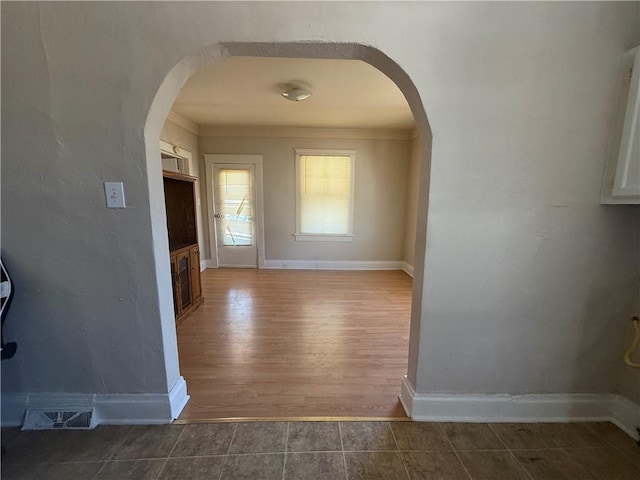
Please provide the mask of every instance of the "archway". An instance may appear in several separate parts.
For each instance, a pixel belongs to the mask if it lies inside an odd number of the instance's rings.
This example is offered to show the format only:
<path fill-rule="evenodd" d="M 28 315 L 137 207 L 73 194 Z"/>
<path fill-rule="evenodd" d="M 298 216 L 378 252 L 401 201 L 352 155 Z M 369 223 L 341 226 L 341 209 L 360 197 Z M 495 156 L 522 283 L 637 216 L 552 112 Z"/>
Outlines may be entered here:
<path fill-rule="evenodd" d="M 418 366 L 422 310 L 430 164 L 432 133 L 417 89 L 407 74 L 391 59 L 378 50 L 365 45 L 348 43 L 226 43 L 207 46 L 178 63 L 167 75 L 156 93 L 148 115 L 144 130 L 146 159 L 157 284 L 160 301 L 161 326 L 168 386 L 172 385 L 180 378 L 169 266 L 169 253 L 166 238 L 166 224 L 164 216 L 164 199 L 161 173 L 156 162 L 160 156 L 158 140 L 165 120 L 177 95 L 184 84 L 196 71 L 217 59 L 229 56 L 276 57 L 320 59 L 346 59 L 363 61 L 378 69 L 393 81 L 403 93 L 412 111 L 421 143 L 420 177 L 418 191 L 413 288 L 409 342 L 409 356 L 406 380 L 403 385 L 403 403 L 407 414 L 411 414 L 410 393 L 415 389 Z"/>

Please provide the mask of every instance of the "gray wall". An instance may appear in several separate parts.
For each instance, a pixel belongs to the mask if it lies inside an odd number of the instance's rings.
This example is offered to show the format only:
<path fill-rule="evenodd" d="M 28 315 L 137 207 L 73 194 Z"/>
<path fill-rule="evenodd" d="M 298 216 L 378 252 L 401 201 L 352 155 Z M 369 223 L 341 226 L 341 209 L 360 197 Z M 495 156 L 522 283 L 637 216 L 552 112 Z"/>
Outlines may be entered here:
<path fill-rule="evenodd" d="M 626 316 L 624 313 L 614 321 L 615 329 L 621 333 L 618 351 L 620 352 L 616 359 L 618 366 L 618 375 L 616 385 L 616 392 L 627 398 L 632 399 L 636 402 L 640 401 L 640 370 L 626 365 L 623 360 L 623 354 L 629 347 L 634 335 L 634 331 L 630 319 L 634 316 L 640 317 L 640 281 L 636 288 L 636 295 L 634 304 Z M 631 360 L 637 363 L 640 362 L 640 351 L 636 351 Z M 640 260 L 637 265 L 640 269 Z"/>
<path fill-rule="evenodd" d="M 200 136 L 199 148 L 202 153 L 263 154 L 263 195 L 265 226 L 265 256 L 267 260 L 328 260 L 351 261 L 402 261 L 405 226 L 406 191 L 410 145 L 407 140 L 346 138 L 269 137 L 270 129 L 264 129 L 262 137 L 244 137 L 239 129 L 233 137 Z M 293 235 L 295 231 L 295 148 L 318 149 L 339 149 L 356 150 L 354 213 L 354 236 L 352 242 L 296 242 Z"/>
<path fill-rule="evenodd" d="M 411 377 L 420 392 L 611 392 L 615 386 L 621 340 L 619 316 L 628 315 L 637 286 L 640 210 L 632 207 L 600 207 L 598 200 L 621 54 L 639 42 L 638 3 L 304 3 L 42 3 L 2 3 L 2 252 L 19 286 L 7 323 L 6 336 L 21 343 L 17 357 L 2 364 L 4 391 L 125 392 L 166 392 L 178 377 L 174 330 L 171 326 L 169 273 L 166 241 L 161 238 L 160 172 L 147 169 L 143 128 L 155 94 L 175 64 L 204 47 L 223 41 L 300 41 L 353 42 L 375 46 L 395 60 L 417 85 L 433 131 L 430 202 L 424 286 L 417 318 L 420 338 L 412 339 Z M 124 180 L 129 208 L 117 211 L 105 209 L 102 181 Z"/>

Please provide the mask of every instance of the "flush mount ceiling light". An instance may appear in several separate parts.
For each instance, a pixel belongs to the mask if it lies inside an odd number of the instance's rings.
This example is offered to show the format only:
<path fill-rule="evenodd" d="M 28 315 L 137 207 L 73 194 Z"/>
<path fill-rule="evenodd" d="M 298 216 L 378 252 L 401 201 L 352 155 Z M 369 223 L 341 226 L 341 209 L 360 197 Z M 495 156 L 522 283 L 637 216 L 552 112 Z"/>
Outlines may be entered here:
<path fill-rule="evenodd" d="M 281 91 L 281 95 L 288 100 L 297 102 L 302 101 L 308 98 L 312 95 L 311 91 L 299 85 L 289 84 L 284 87 L 285 88 Z"/>

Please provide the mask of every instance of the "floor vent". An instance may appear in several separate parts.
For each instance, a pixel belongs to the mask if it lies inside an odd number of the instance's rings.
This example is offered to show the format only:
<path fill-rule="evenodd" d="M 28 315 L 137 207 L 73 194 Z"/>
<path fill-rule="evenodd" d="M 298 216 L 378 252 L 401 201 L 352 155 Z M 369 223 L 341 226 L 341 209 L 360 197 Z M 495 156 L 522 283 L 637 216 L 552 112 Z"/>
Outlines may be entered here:
<path fill-rule="evenodd" d="M 93 410 L 69 411 L 56 411 L 28 409 L 22 429 L 27 430 L 69 429 L 91 429 L 95 427 Z"/>

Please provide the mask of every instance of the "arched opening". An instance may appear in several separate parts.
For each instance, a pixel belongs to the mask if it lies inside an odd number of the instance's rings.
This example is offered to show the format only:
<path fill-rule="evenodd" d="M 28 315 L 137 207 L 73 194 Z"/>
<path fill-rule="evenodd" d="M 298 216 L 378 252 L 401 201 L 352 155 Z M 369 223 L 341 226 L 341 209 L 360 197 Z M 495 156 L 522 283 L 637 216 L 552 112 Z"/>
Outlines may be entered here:
<path fill-rule="evenodd" d="M 411 109 L 420 141 L 420 171 L 417 198 L 417 206 L 415 234 L 415 252 L 407 376 L 403 387 L 404 407 L 410 415 L 410 399 L 406 394 L 415 389 L 418 364 L 426 240 L 426 220 L 427 214 L 431 143 L 431 131 L 417 90 L 408 76 L 395 62 L 376 49 L 358 44 L 310 43 L 272 44 L 260 43 L 226 43 L 207 47 L 177 64 L 167 76 L 158 90 L 148 115 L 145 127 L 146 160 L 150 197 L 150 205 L 159 297 L 167 382 L 170 387 L 180 378 L 169 266 L 168 262 L 169 254 L 166 233 L 162 176 L 157 161 L 160 156 L 159 142 L 161 129 L 183 84 L 197 71 L 208 64 L 224 57 L 235 56 L 361 60 L 375 67 L 392 80 L 403 93 Z"/>

